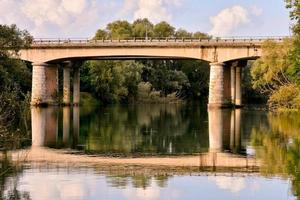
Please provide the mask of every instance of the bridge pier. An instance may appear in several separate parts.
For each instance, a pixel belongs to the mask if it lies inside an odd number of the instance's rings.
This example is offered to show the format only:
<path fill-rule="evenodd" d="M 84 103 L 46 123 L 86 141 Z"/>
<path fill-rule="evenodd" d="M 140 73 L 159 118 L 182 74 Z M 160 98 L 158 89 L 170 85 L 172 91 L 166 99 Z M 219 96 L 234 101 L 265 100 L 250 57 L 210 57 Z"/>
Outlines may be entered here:
<path fill-rule="evenodd" d="M 45 63 L 33 63 L 32 80 L 32 90 L 31 105 L 35 106 L 48 105 L 57 105 L 58 103 L 58 68 L 56 65 L 52 65 Z"/>
<path fill-rule="evenodd" d="M 236 68 L 236 74 L 235 79 L 236 83 L 235 86 L 236 84 L 235 95 L 235 106 L 238 107 L 242 107 L 242 93 L 241 80 L 242 76 L 241 71 L 241 67 L 239 64 Z"/>
<path fill-rule="evenodd" d="M 73 72 L 74 72 L 73 81 L 73 104 L 74 106 L 78 106 L 80 101 L 80 71 L 79 67 L 75 66 Z"/>
<path fill-rule="evenodd" d="M 230 83 L 230 68 L 225 65 L 225 63 L 211 63 L 210 66 L 210 73 L 209 94 L 209 100 L 208 107 L 211 108 L 227 108 L 232 106 L 231 102 Z"/>
<path fill-rule="evenodd" d="M 66 63 L 68 64 L 64 64 L 63 69 L 63 105 L 69 106 L 70 104 L 71 89 L 70 84 L 70 63 Z"/>

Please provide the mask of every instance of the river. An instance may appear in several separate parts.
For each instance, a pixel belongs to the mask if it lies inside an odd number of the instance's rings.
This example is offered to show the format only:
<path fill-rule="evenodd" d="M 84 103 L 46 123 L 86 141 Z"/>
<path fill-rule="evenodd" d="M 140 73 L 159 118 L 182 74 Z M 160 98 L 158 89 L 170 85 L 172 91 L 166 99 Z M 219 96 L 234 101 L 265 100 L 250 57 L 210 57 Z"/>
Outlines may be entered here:
<path fill-rule="evenodd" d="M 0 168 L 2 172 L 0 182 L 0 199 L 145 199 L 241 199 L 300 199 L 300 113 L 279 114 L 262 111 L 242 109 L 232 110 L 208 110 L 196 105 L 187 105 L 169 104 L 165 105 L 117 105 L 101 107 L 59 108 L 31 108 L 31 123 L 32 129 L 31 144 L 20 149 L 0 152 L 1 163 Z"/>

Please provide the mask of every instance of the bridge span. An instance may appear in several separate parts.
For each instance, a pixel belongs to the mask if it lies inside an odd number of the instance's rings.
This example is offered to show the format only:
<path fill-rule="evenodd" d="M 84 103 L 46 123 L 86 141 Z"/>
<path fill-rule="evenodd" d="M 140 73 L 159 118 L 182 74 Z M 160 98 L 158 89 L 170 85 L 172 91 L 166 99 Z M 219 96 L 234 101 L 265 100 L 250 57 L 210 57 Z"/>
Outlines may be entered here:
<path fill-rule="evenodd" d="M 73 105 L 79 105 L 80 79 L 79 68 L 81 63 L 86 60 L 125 59 L 192 59 L 203 60 L 210 63 L 209 106 L 212 107 L 229 107 L 233 105 L 238 106 L 242 106 L 241 77 L 241 68 L 247 64 L 247 60 L 251 60 L 259 58 L 262 54 L 262 43 L 267 40 L 282 41 L 284 37 L 271 37 L 269 38 L 250 38 L 246 39 L 242 38 L 204 39 L 179 39 L 175 38 L 151 39 L 101 40 L 77 39 L 35 39 L 31 47 L 20 51 L 20 58 L 27 61 L 31 62 L 33 66 L 32 81 L 32 95 L 31 104 L 36 106 L 43 105 L 54 105 L 58 103 L 58 65 L 62 65 L 64 69 L 63 103 L 67 105 L 71 105 L 70 78 L 70 70 L 73 69 Z"/>

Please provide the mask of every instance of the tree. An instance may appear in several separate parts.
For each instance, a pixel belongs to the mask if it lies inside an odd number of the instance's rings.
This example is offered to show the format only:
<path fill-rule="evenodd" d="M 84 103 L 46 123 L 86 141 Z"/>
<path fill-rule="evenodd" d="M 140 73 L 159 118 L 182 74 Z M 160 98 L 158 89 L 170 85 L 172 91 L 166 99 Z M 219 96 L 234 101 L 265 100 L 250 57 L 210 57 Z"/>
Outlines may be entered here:
<path fill-rule="evenodd" d="M 186 30 L 179 28 L 181 29 L 178 29 L 175 33 L 175 37 L 178 38 L 191 38 L 193 34 L 194 33 L 187 32 Z"/>
<path fill-rule="evenodd" d="M 106 29 L 108 30 L 110 38 L 113 39 L 124 39 L 132 37 L 132 29 L 131 24 L 127 21 L 121 21 L 119 20 L 108 24 Z"/>
<path fill-rule="evenodd" d="M 16 25 L 10 25 L 12 26 L 5 25 L 1 25 L 0 23 L 0 58 L 6 57 L 6 58 L 14 54 L 17 54 L 20 49 L 26 47 L 28 47 L 31 43 L 33 39 L 27 31 L 18 29 Z"/>
<path fill-rule="evenodd" d="M 173 37 L 175 33 L 175 28 L 166 22 L 164 21 L 163 21 L 159 23 L 154 26 L 154 36 L 157 37 Z"/>
<path fill-rule="evenodd" d="M 294 108 L 299 108 L 300 102 L 299 104 L 300 99 L 299 94 L 300 94 L 300 90 L 295 81 L 294 74 L 294 65 L 290 62 L 289 58 L 290 54 L 293 49 L 293 40 L 289 39 L 285 39 L 282 43 L 278 43 L 273 41 L 267 41 L 263 44 L 262 49 L 263 54 L 261 58 L 256 61 L 253 65 L 251 69 L 251 73 L 253 86 L 254 89 L 258 89 L 259 91 L 268 95 L 269 96 L 268 103 L 270 108 L 274 109 L 285 108 L 289 109 Z"/>
<path fill-rule="evenodd" d="M 108 32 L 102 29 L 98 29 L 93 39 L 99 40 L 104 39 L 108 39 L 109 35 L 110 34 L 106 33 Z"/>
<path fill-rule="evenodd" d="M 300 2 L 297 0 L 285 0 L 286 4 L 286 6 L 289 10 L 290 8 L 290 17 L 292 21 L 296 21 L 295 22 L 293 29 L 294 33 L 297 35 L 299 35 L 300 33 Z"/>
<path fill-rule="evenodd" d="M 140 38 L 153 37 L 154 35 L 154 30 L 153 32 L 154 25 L 146 18 L 142 19 L 138 19 L 134 21 L 132 25 L 132 29 L 133 37 Z"/>
<path fill-rule="evenodd" d="M 193 37 L 192 35 L 193 38 L 202 39 L 210 39 L 213 37 L 205 33 L 203 33 L 198 31 L 198 32 L 193 33 Z"/>
<path fill-rule="evenodd" d="M 31 86 L 31 74 L 29 64 L 15 58 L 12 58 L 17 56 L 20 49 L 29 47 L 32 41 L 32 38 L 27 31 L 18 29 L 15 25 L 7 26 L 9 25 L 0 25 L 0 92 L 1 90 L 0 99 L 0 141 L 4 141 L 6 137 L 7 138 L 12 137 L 14 132 L 14 140 L 20 135 L 20 131 L 17 131 L 15 126 L 17 125 L 18 130 L 24 127 L 26 133 L 27 129 L 27 121 L 25 117 L 28 105 L 28 100 L 29 98 L 27 94 L 30 90 Z"/>

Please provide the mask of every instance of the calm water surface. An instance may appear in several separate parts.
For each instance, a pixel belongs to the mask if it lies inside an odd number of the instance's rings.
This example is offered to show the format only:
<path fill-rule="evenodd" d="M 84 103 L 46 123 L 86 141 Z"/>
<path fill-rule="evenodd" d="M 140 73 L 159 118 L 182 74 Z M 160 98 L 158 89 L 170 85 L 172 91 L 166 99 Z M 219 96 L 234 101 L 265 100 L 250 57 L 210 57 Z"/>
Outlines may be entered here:
<path fill-rule="evenodd" d="M 79 167 L 61 164 L 57 166 L 50 163 L 27 163 L 23 165 L 16 165 L 11 162 L 10 152 L 2 152 L 1 170 L 10 169 L 0 178 L 0 194 L 3 199 L 149 199 L 254 199 L 300 199 L 300 113 L 286 114 L 275 114 L 259 111 L 235 110 L 216 110 L 208 111 L 198 106 L 182 105 L 136 105 L 134 106 L 122 106 L 67 108 L 46 108 L 32 109 L 32 146 L 27 148 L 41 148 L 74 150 L 82 155 L 93 156 L 136 157 L 161 156 L 183 156 L 222 153 L 229 156 L 236 156 L 246 159 L 254 159 L 263 164 L 257 169 L 250 169 L 245 165 L 242 170 L 241 167 L 221 169 L 215 167 L 204 169 L 200 168 L 192 173 L 186 172 L 159 173 L 146 171 L 123 170 L 119 171 L 105 170 L 92 166 Z"/>

